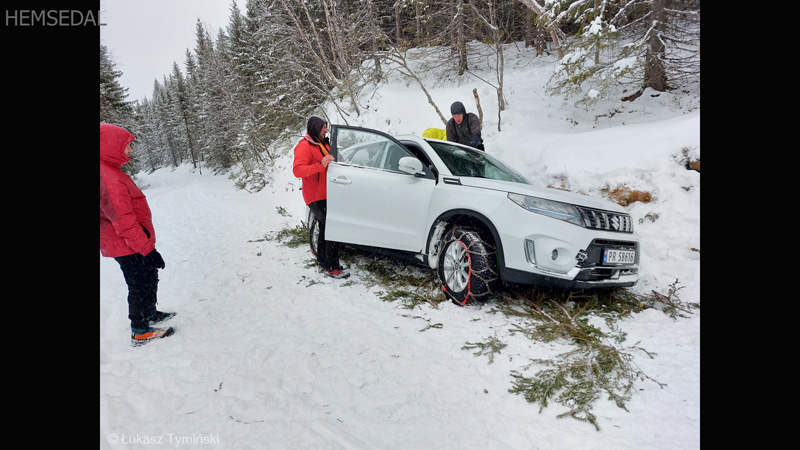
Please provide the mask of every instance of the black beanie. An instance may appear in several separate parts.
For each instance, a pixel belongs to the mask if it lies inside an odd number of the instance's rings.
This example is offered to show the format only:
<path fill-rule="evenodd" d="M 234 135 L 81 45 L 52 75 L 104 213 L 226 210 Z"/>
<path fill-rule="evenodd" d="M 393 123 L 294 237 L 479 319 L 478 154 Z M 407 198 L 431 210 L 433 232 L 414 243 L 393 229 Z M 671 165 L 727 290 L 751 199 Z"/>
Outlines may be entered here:
<path fill-rule="evenodd" d="M 456 101 L 458 102 L 455 102 L 451 105 L 450 110 L 452 115 L 459 114 L 466 114 L 466 111 L 464 105 L 460 102 Z"/>
<path fill-rule="evenodd" d="M 320 118 L 315 116 L 309 118 L 307 126 L 307 132 L 314 141 L 321 142 L 320 136 L 320 132 L 323 126 L 327 125 L 327 122 Z"/>

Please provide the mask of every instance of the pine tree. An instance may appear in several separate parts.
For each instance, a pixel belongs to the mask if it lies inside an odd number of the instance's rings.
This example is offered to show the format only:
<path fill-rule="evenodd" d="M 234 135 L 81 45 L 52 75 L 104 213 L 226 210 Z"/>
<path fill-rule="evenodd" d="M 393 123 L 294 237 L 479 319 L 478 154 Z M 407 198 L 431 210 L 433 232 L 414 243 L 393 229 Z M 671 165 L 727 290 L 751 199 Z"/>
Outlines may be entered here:
<path fill-rule="evenodd" d="M 232 123 L 228 120 L 231 108 L 233 94 L 230 89 L 226 65 L 222 55 L 226 38 L 221 30 L 216 45 L 198 19 L 196 26 L 197 41 L 195 51 L 197 65 L 196 76 L 196 87 L 199 93 L 199 103 L 198 112 L 204 137 L 203 142 L 203 150 L 208 165 L 216 171 L 225 170 L 231 167 L 235 161 L 234 149 L 235 135 L 231 133 Z M 234 120 L 236 112 L 232 111 Z"/>
<path fill-rule="evenodd" d="M 634 92 L 623 99 L 632 101 L 648 88 L 663 92 L 680 84 L 696 82 L 699 75 L 699 2 L 692 0 L 632 0 L 615 2 L 608 0 L 563 0 L 547 4 L 540 19 L 564 23 L 571 21 L 580 27 L 577 36 L 568 47 L 560 68 L 553 76 L 548 84 L 548 92 L 570 95 L 589 94 L 580 101 L 589 104 L 608 94 L 613 86 Z"/>
<path fill-rule="evenodd" d="M 130 129 L 133 122 L 134 111 L 133 107 L 133 103 L 126 100 L 128 88 L 122 87 L 119 82 L 122 72 L 116 70 L 116 65 L 113 60 L 112 56 L 105 45 L 100 44 L 100 122 L 111 123 L 125 128 Z"/>
<path fill-rule="evenodd" d="M 416 82 L 443 122 L 447 121 L 416 72 L 446 65 L 449 73 L 477 77 L 475 67 L 495 69 L 496 81 L 479 78 L 497 90 L 498 131 L 501 111 L 506 107 L 503 92 L 503 50 L 511 42 L 533 42 L 538 56 L 554 48 L 561 60 L 560 70 L 554 74 L 547 86 L 550 93 L 580 95 L 587 104 L 620 88 L 635 93 L 626 99 L 633 99 L 647 88 L 666 90 L 699 81 L 699 0 L 451 0 L 443 2 L 432 0 L 247 0 L 243 11 L 232 1 L 228 26 L 212 37 L 197 19 L 195 48 L 185 52 L 184 74 L 176 62 L 170 73 L 155 81 L 151 98 L 129 103 L 107 49 L 101 45 L 101 119 L 131 129 L 140 145 L 136 161 L 151 170 L 167 165 L 176 166 L 190 160 L 198 168 L 200 163 L 215 172 L 230 171 L 240 187 L 258 189 L 264 185 L 269 164 L 285 149 L 286 139 L 299 139 L 309 115 L 326 115 L 323 105 L 333 106 L 336 117 L 324 117 L 331 123 L 346 123 L 361 112 L 361 93 L 365 86 L 382 80 L 392 70 Z"/>

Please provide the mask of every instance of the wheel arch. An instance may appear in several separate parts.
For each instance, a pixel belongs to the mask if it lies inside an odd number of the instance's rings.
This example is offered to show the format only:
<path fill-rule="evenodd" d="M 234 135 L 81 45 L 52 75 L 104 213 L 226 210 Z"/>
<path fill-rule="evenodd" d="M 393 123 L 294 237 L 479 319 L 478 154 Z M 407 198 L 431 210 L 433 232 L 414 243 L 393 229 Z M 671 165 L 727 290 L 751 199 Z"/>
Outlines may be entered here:
<path fill-rule="evenodd" d="M 452 209 L 441 214 L 433 221 L 429 230 L 426 242 L 425 252 L 426 256 L 430 250 L 431 240 L 439 223 L 448 222 L 448 228 L 457 225 L 471 227 L 477 229 L 479 233 L 486 234 L 492 239 L 492 243 L 495 247 L 498 261 L 498 274 L 502 279 L 502 274 L 505 268 L 504 257 L 504 252 L 501 239 L 496 227 L 488 217 L 476 211 L 467 209 Z"/>

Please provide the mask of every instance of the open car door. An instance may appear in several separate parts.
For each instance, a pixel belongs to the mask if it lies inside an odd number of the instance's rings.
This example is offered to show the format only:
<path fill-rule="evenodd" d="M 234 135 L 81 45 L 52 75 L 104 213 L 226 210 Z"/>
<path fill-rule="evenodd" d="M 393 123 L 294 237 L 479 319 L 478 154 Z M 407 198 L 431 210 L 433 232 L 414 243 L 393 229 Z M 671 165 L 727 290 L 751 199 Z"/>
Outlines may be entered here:
<path fill-rule="evenodd" d="M 329 129 L 331 136 L 331 152 L 337 160 L 328 166 L 327 177 L 327 199 L 326 240 L 413 252 L 423 252 L 425 248 L 427 216 L 435 182 L 434 176 L 426 166 L 418 174 L 412 174 L 400 169 L 400 158 L 415 157 L 403 145 L 389 135 L 370 129 L 333 125 Z"/>

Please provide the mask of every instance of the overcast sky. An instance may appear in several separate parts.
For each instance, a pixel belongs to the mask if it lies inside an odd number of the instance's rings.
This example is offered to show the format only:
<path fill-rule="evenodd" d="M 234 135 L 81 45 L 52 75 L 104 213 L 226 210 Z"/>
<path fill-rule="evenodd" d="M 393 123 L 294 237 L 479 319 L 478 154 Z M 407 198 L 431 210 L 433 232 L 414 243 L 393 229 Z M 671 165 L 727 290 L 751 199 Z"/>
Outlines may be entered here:
<path fill-rule="evenodd" d="M 144 97 L 151 98 L 154 80 L 163 81 L 163 76 L 171 74 L 173 61 L 177 63 L 185 75 L 185 53 L 188 48 L 192 53 L 196 43 L 196 23 L 198 18 L 215 39 L 219 30 L 227 27 L 233 0 L 100 0 L 100 22 L 105 24 L 101 29 L 101 41 L 109 50 L 116 64 L 116 69 L 122 72 L 120 85 L 129 88 L 127 101 L 139 100 Z M 243 12 L 245 0 L 235 0 Z"/>

